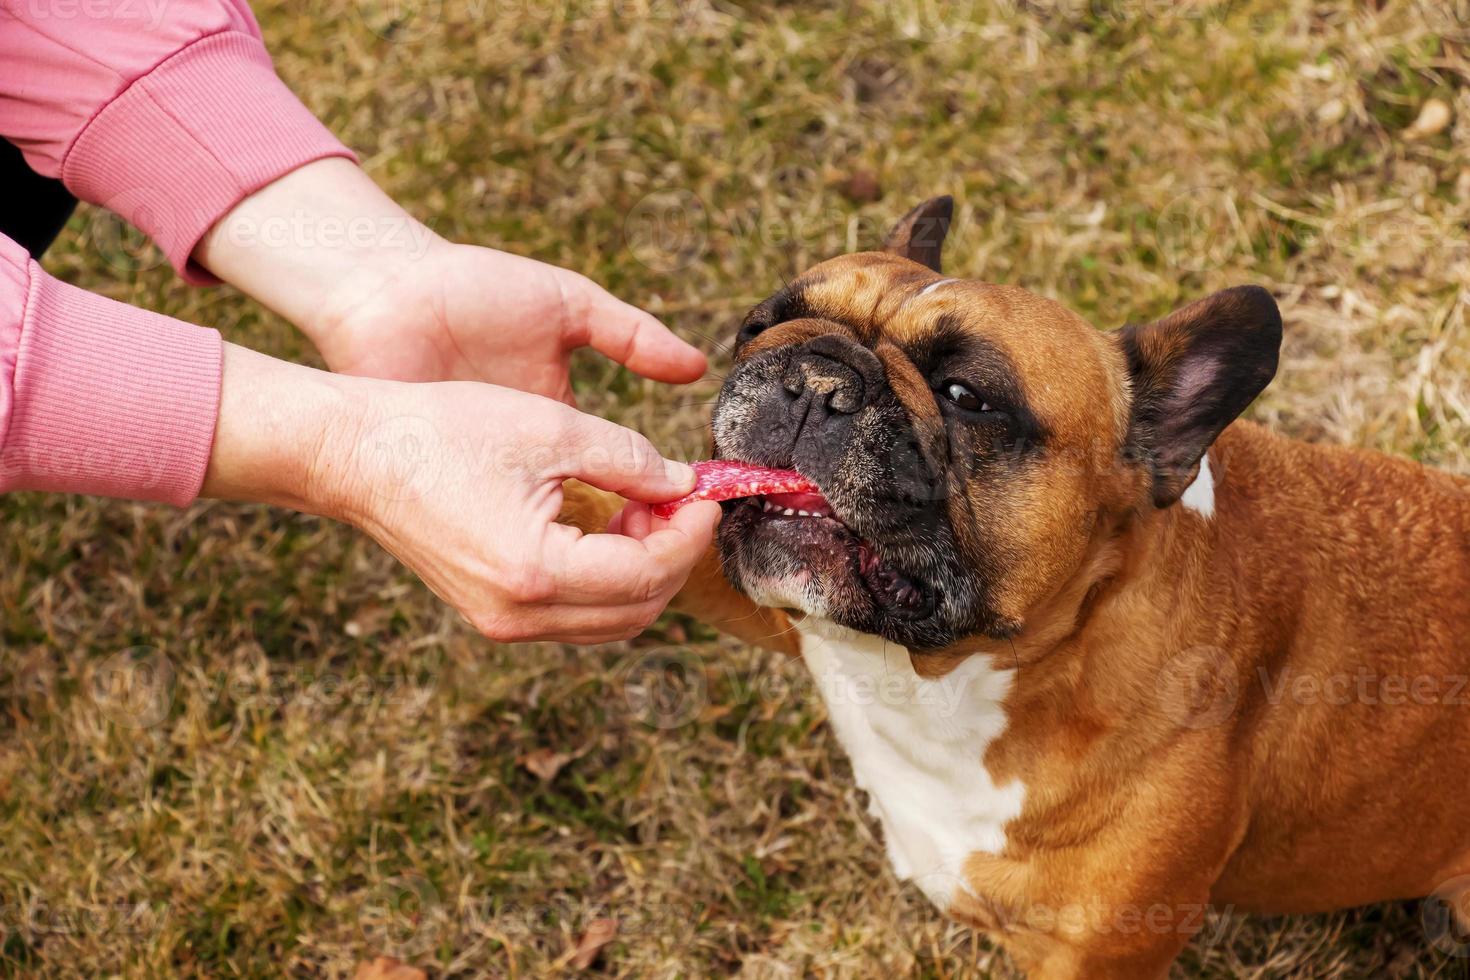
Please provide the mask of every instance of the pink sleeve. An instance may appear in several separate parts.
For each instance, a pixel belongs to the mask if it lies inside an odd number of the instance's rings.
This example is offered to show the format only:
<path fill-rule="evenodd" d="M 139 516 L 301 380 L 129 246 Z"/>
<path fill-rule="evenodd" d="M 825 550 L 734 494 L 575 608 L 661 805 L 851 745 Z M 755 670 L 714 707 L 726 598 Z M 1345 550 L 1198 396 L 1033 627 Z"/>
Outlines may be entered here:
<path fill-rule="evenodd" d="M 117 212 L 153 238 L 184 277 L 199 284 L 217 281 L 188 258 L 204 233 L 240 199 L 305 163 L 328 156 L 352 156 L 277 78 L 245 0 L 0 0 L 0 134 L 18 146 L 37 173 L 60 178 L 77 197 Z"/>
<path fill-rule="evenodd" d="M 223 343 L 218 333 L 98 296 L 48 276 L 18 244 L 0 235 L 0 493 L 27 488 L 186 504 L 197 496 L 208 464 L 218 411 Z"/>

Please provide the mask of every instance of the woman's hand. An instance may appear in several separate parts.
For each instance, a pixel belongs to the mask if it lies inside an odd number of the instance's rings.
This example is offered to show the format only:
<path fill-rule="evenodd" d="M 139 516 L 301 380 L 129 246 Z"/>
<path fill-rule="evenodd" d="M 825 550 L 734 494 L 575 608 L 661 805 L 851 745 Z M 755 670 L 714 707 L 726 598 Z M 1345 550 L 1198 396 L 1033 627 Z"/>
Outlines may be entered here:
<path fill-rule="evenodd" d="M 693 487 L 693 470 L 662 459 L 643 436 L 571 408 L 570 352 L 588 345 L 651 379 L 693 381 L 705 370 L 705 357 L 645 313 L 616 299 L 581 275 L 495 250 L 447 243 L 392 202 L 357 166 L 331 158 L 306 165 L 248 197 L 218 222 L 192 254 L 195 261 L 304 329 L 337 375 L 329 375 L 228 347 L 220 421 L 204 495 L 280 504 L 348 521 L 366 530 L 487 636 L 504 641 L 546 639 L 593 643 L 636 635 L 662 611 L 708 546 L 720 513 L 717 505 L 691 507 L 655 530 L 636 523 L 637 536 L 582 533 L 558 522 L 562 480 L 573 477 L 639 502 L 675 499 Z"/>
<path fill-rule="evenodd" d="M 356 165 L 336 157 L 306 165 L 247 198 L 221 220 L 195 250 L 195 260 L 303 328 L 336 372 L 407 381 L 480 380 L 572 403 L 568 369 L 571 351 L 588 345 L 645 377 L 670 382 L 695 381 L 707 367 L 703 353 L 673 335 L 651 315 L 619 300 L 578 273 L 492 249 L 448 243 L 399 208 Z"/>
<path fill-rule="evenodd" d="M 715 503 L 686 507 L 668 524 L 636 538 L 614 534 L 585 534 L 557 522 L 564 480 L 573 477 L 636 501 L 675 499 L 693 487 L 694 472 L 684 464 L 664 460 L 642 436 L 547 398 L 476 383 L 405 384 L 336 376 L 274 360 L 230 344 L 226 350 L 221 412 L 204 496 L 271 503 L 338 518 L 365 529 L 486 636 L 503 641 L 546 640 L 596 644 L 639 634 L 662 611 L 708 546 L 721 512 Z"/>
<path fill-rule="evenodd" d="M 337 310 L 321 318 L 315 335 L 325 360 L 336 372 L 406 380 L 481 380 L 574 404 L 568 372 L 571 352 L 587 345 L 645 377 L 676 383 L 698 380 L 707 365 L 702 353 L 677 338 L 651 316 L 619 300 L 583 276 L 564 269 L 492 249 L 435 240 L 423 258 L 390 271 L 373 282 L 343 289 Z"/>

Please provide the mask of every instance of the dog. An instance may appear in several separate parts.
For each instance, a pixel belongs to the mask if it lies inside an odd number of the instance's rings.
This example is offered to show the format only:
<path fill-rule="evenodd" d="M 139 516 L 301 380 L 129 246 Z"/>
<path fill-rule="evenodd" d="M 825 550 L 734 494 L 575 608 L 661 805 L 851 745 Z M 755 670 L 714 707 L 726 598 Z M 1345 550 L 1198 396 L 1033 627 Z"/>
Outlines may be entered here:
<path fill-rule="evenodd" d="M 1154 322 L 1103 333 L 1059 304 L 1018 287 L 945 277 L 939 258 L 954 202 L 938 197 L 909 212 L 878 251 L 821 262 L 754 308 L 742 323 L 711 424 L 714 456 L 800 471 L 822 491 L 798 511 L 783 499 L 726 501 L 716 543 L 674 605 L 747 641 L 801 656 L 811 669 L 899 878 L 913 881 L 943 913 L 990 934 L 1032 978 L 1162 978 L 1212 906 L 1270 913 L 1306 913 L 1435 894 L 1454 902 L 1470 893 L 1470 690 L 1470 480 L 1369 451 L 1296 442 L 1238 418 L 1276 374 L 1283 324 L 1271 294 L 1253 285 L 1222 290 Z M 587 530 L 603 530 L 621 501 L 569 483 L 563 517 Z"/>

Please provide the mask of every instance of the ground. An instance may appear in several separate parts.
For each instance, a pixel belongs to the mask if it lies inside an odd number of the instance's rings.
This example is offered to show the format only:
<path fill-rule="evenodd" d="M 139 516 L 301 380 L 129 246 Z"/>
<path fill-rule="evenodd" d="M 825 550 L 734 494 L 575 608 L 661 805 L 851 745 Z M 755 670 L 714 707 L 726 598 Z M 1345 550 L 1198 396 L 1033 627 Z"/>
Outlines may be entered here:
<path fill-rule="evenodd" d="M 582 271 L 657 314 L 712 354 L 712 375 L 680 391 L 646 383 L 591 357 L 576 366 L 582 405 L 642 430 L 672 455 L 700 456 L 704 423 L 742 310 L 815 260 L 875 244 L 890 221 L 922 197 L 951 192 L 960 203 L 947 263 L 955 273 L 1022 285 L 1073 306 L 1102 329 L 1157 315 L 1219 286 L 1262 282 L 1278 297 L 1288 328 L 1281 375 L 1249 414 L 1297 437 L 1362 445 L 1470 472 L 1470 12 L 1463 2 L 1068 0 L 814 0 L 800 4 L 714 0 L 261 0 L 255 7 L 283 77 L 399 199 L 446 236 L 499 246 Z M 350 975 L 357 963 L 388 952 L 441 976 L 533 976 L 578 970 L 615 977 L 1010 977 L 1005 958 L 895 881 L 802 667 L 738 646 L 673 615 L 629 644 L 588 650 L 485 642 L 370 540 L 338 524 L 265 508 L 202 502 L 186 510 L 20 493 L 4 499 L 0 562 L 0 970 L 24 975 Z M 1468 960 L 1434 948 L 1416 903 L 1317 917 L 1268 919 L 1222 914 L 1179 962 L 1179 977 L 1466 977 Z M 154 250 L 101 211 L 83 207 L 45 264 L 55 275 L 119 299 L 220 328 L 231 341 L 317 363 L 293 328 L 228 290 L 184 286 Z"/>

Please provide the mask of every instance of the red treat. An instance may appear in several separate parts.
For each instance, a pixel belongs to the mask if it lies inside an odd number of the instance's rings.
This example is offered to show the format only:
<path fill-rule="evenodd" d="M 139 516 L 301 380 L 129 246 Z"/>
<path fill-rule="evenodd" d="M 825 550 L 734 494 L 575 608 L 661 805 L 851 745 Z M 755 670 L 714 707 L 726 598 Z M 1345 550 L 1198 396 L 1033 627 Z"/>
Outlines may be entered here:
<path fill-rule="evenodd" d="M 819 493 L 814 483 L 795 471 L 756 466 L 733 460 L 709 460 L 692 463 L 697 475 L 696 487 L 691 493 L 675 501 L 653 505 L 651 509 L 654 516 L 665 519 L 669 518 L 684 505 L 699 500 L 723 501 L 745 497 L 782 493 Z"/>

